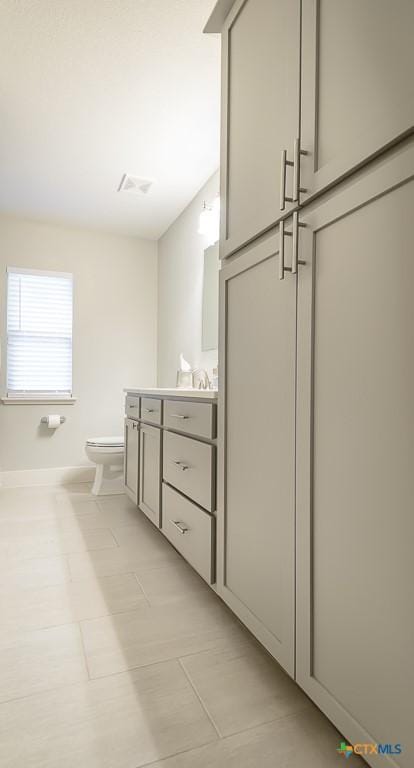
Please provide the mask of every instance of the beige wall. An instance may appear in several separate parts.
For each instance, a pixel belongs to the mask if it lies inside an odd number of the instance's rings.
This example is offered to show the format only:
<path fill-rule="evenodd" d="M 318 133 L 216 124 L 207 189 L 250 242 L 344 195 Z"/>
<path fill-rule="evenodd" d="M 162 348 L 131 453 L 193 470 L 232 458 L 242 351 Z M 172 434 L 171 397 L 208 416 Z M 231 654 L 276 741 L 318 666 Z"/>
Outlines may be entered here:
<path fill-rule="evenodd" d="M 54 467 L 75 466 L 87 463 L 84 451 L 85 439 L 90 436 L 122 434 L 123 428 L 123 388 L 128 385 L 153 386 L 156 382 L 157 291 L 157 242 L 48 225 L 10 217 L 0 217 L 0 264 L 2 363 L 0 375 L 0 393 L 4 395 L 6 386 L 5 281 L 7 265 L 29 268 L 72 272 L 74 276 L 73 387 L 77 402 L 73 405 L 56 406 L 52 405 L 0 405 L 0 470 L 31 469 Z M 54 433 L 39 426 L 41 415 L 58 412 L 66 416 L 67 421 Z"/>
<path fill-rule="evenodd" d="M 217 362 L 217 351 L 201 352 L 203 257 L 205 245 L 205 238 L 197 233 L 203 200 L 211 202 L 219 191 L 219 173 L 216 172 L 158 242 L 158 386 L 175 386 L 177 365 L 181 351 L 192 366 L 204 367 L 210 372 Z"/>

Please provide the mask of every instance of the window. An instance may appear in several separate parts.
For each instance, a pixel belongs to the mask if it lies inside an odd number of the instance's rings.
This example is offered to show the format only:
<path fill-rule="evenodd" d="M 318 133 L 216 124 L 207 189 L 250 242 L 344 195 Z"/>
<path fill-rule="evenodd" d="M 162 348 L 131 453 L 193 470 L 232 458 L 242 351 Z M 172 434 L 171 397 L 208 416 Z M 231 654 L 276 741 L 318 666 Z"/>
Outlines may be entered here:
<path fill-rule="evenodd" d="M 70 397 L 72 392 L 72 275 L 64 273 L 8 268 L 7 277 L 7 397 Z"/>

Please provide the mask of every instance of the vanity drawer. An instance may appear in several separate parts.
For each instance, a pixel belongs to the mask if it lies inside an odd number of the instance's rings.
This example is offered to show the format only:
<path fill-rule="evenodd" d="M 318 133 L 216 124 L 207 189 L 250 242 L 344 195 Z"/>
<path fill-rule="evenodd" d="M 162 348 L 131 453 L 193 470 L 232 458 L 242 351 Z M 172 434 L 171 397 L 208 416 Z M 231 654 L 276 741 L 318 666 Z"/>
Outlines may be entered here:
<path fill-rule="evenodd" d="M 183 432 L 213 440 L 216 436 L 216 406 L 212 403 L 203 403 L 173 400 L 164 400 L 164 426 Z"/>
<path fill-rule="evenodd" d="M 190 501 L 168 486 L 163 483 L 163 515 L 162 530 L 165 536 L 201 576 L 210 584 L 215 582 L 214 566 L 215 536 L 215 518 L 202 510 Z"/>
<path fill-rule="evenodd" d="M 159 425 L 161 424 L 161 412 L 162 402 L 160 399 L 141 397 L 141 420 Z"/>
<path fill-rule="evenodd" d="M 200 442 L 190 438 L 166 431 L 164 437 L 163 479 L 209 511 L 214 511 L 215 505 L 215 447 L 206 443 Z"/>
<path fill-rule="evenodd" d="M 139 415 L 140 399 L 138 396 L 131 395 L 127 395 L 125 399 L 125 412 L 126 416 L 132 419 L 139 419 Z"/>

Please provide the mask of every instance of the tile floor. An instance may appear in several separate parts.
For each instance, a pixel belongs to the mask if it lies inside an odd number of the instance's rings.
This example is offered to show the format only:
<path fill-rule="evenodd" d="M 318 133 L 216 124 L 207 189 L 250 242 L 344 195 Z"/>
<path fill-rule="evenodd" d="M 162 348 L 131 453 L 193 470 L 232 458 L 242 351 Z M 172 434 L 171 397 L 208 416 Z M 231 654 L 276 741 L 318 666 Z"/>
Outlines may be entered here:
<path fill-rule="evenodd" d="M 244 629 L 221 602 L 124 495 L 95 499 L 86 485 L 57 488 L 5 489 L 0 492 L 0 765 L 4 768 L 165 768 L 333 768 L 341 763 L 336 751 L 340 735 Z"/>

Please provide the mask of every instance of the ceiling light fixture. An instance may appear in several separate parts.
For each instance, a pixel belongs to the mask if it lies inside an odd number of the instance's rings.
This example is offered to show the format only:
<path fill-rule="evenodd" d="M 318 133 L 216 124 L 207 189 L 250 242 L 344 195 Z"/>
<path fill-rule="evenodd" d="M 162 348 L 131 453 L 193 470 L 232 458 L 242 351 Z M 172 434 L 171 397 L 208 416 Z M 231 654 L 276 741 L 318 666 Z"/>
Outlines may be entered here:
<path fill-rule="evenodd" d="M 138 177 L 125 173 L 122 177 L 121 181 L 118 187 L 118 192 L 126 192 L 139 195 L 140 194 L 146 195 L 150 190 L 154 182 L 151 180 Z"/>

